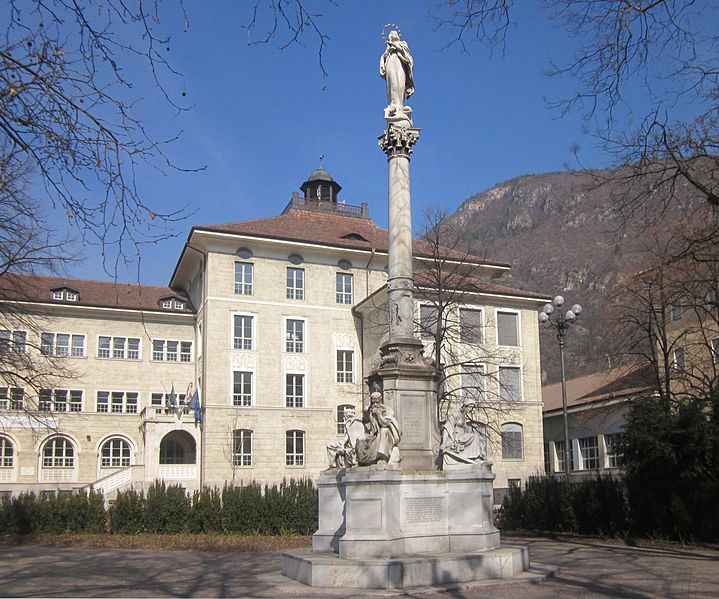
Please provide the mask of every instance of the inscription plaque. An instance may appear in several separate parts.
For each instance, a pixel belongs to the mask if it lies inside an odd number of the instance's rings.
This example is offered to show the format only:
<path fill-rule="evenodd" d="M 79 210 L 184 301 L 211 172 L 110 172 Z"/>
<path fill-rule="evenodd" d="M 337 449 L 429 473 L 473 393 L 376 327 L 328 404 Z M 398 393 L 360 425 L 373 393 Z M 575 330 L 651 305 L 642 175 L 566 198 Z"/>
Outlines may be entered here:
<path fill-rule="evenodd" d="M 405 508 L 406 522 L 409 524 L 414 524 L 438 522 L 442 522 L 445 518 L 445 506 L 444 497 L 408 497 L 405 501 Z"/>
<path fill-rule="evenodd" d="M 424 395 L 414 395 L 400 394 L 402 440 L 401 447 L 408 448 L 415 448 L 424 449 L 429 447 L 430 440 L 429 437 L 427 411 Z"/>

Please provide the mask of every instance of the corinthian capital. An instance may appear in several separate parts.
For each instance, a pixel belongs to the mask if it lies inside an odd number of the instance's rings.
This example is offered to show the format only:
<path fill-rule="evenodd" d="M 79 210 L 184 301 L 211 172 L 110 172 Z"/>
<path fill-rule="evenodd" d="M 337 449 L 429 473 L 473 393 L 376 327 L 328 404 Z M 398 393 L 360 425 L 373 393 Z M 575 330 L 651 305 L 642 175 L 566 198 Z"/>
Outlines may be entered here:
<path fill-rule="evenodd" d="M 414 144 L 418 141 L 420 134 L 420 130 L 415 128 L 398 126 L 393 124 L 389 124 L 387 129 L 378 139 L 380 148 L 385 152 L 388 157 L 399 156 L 404 156 L 409 157 L 413 150 Z"/>

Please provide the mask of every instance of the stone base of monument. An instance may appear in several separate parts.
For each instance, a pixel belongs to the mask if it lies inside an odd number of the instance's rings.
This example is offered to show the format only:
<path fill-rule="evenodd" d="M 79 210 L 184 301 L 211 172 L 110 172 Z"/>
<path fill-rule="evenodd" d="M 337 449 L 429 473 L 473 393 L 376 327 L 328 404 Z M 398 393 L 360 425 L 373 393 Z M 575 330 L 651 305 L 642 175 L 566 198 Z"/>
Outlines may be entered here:
<path fill-rule="evenodd" d="M 492 524 L 492 484 L 494 477 L 489 463 L 443 471 L 405 472 L 387 465 L 324 471 L 318 480 L 320 521 L 311 550 L 288 552 L 283 555 L 282 574 L 311 586 L 347 588 L 402 588 L 431 585 L 442 585 L 488 579 L 515 577 L 529 568 L 529 552 L 523 547 L 500 547 L 500 533 Z"/>

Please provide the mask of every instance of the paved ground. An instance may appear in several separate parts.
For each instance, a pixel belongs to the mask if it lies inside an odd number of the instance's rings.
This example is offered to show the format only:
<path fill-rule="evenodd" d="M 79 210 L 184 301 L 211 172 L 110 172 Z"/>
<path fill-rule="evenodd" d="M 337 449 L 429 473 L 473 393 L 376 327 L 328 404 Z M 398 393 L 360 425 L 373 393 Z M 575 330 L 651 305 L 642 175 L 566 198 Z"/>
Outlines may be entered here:
<path fill-rule="evenodd" d="M 36 547 L 32 546 L 0 547 L 0 596 L 69 596 L 242 597 L 361 597 L 398 595 L 407 597 L 468 599 L 479 597 L 536 599 L 578 597 L 587 598 L 610 597 L 637 598 L 719 598 L 719 551 L 707 549 L 640 549 L 588 541 L 514 537 L 506 542 L 529 544 L 531 561 L 560 566 L 560 572 L 541 583 L 522 582 L 498 585 L 472 585 L 454 589 L 425 589 L 404 593 L 313 590 L 279 575 L 280 557 L 278 553 L 207 553 L 184 551 L 149 551 Z"/>

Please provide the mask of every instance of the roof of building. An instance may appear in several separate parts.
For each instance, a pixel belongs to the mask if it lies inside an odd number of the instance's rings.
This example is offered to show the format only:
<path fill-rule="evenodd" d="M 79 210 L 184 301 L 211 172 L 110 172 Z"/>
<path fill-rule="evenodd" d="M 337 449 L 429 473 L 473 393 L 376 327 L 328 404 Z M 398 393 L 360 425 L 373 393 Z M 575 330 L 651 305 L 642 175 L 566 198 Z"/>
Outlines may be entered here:
<path fill-rule="evenodd" d="M 343 214 L 339 212 L 322 212 L 294 207 L 279 216 L 220 224 L 194 226 L 193 230 L 208 231 L 316 244 L 326 246 L 387 252 L 389 244 L 388 231 L 378 226 L 368 218 L 359 218 L 355 215 Z M 453 250 L 447 250 L 446 258 L 473 263 L 508 268 L 508 264 L 485 259 L 480 257 Z M 421 239 L 413 239 L 413 255 L 421 257 L 432 257 L 432 245 Z"/>
<path fill-rule="evenodd" d="M 655 384 L 651 366 L 641 366 L 634 365 L 625 367 L 615 368 L 567 380 L 566 383 L 568 407 L 590 404 L 594 402 L 628 397 L 653 389 Z M 562 408 L 562 395 L 561 382 L 542 387 L 543 412 L 557 410 Z"/>
<path fill-rule="evenodd" d="M 334 180 L 327 170 L 320 164 L 309 176 L 307 180 L 308 182 L 318 180 L 329 181 L 334 182 Z"/>
<path fill-rule="evenodd" d="M 443 284 L 457 290 L 472 293 L 499 295 L 548 301 L 548 295 L 529 291 L 521 290 L 470 276 L 459 274 L 456 277 L 444 275 L 443 280 Z M 439 286 L 432 273 L 426 272 L 415 272 L 414 277 L 415 285 L 422 288 L 433 289 Z"/>
<path fill-rule="evenodd" d="M 108 282 L 87 280 L 63 277 L 56 277 L 10 273 L 5 273 L 0 279 L 0 297 L 7 301 L 25 301 L 60 305 L 110 308 L 192 314 L 193 309 L 186 295 L 166 287 L 143 285 L 136 283 Z M 163 309 L 160 305 L 161 300 L 175 298 L 184 302 L 184 309 Z M 53 299 L 53 291 L 68 290 L 77 293 L 77 300 L 69 300 L 65 294 L 62 299 Z"/>

